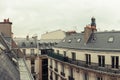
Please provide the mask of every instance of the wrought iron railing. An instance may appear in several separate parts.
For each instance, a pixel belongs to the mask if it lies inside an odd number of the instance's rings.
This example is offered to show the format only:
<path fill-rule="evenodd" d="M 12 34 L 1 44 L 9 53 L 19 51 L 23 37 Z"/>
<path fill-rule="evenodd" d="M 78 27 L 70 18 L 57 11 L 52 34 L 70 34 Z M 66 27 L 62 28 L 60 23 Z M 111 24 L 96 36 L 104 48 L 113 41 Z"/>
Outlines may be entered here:
<path fill-rule="evenodd" d="M 77 60 L 73 60 L 70 58 L 64 56 L 60 54 L 53 53 L 49 53 L 48 56 L 54 58 L 58 60 L 72 64 L 73 64 L 84 69 L 95 70 L 93 71 L 101 72 L 101 71 L 106 73 L 113 74 L 120 74 L 120 70 L 118 69 L 114 69 L 110 67 L 112 65 L 109 65 L 110 66 L 108 67 L 101 67 L 97 65 L 99 64 L 95 63 L 91 63 L 91 65 L 86 64 L 86 61 Z M 107 65 L 105 65 L 107 66 L 109 66 Z M 93 64 L 95 65 L 92 65 Z"/>

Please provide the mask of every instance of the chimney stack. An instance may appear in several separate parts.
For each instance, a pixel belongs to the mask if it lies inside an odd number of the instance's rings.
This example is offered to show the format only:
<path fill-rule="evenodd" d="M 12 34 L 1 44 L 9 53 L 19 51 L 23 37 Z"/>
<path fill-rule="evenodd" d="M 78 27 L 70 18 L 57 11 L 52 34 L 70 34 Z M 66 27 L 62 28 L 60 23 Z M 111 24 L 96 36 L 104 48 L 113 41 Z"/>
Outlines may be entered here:
<path fill-rule="evenodd" d="M 84 29 L 84 43 L 86 44 L 93 35 L 93 39 L 94 37 L 94 31 L 97 31 L 96 26 L 95 18 L 93 16 L 91 19 L 91 25 L 87 25 Z"/>
<path fill-rule="evenodd" d="M 27 35 L 26 38 L 27 41 L 29 41 L 29 35 Z"/>
<path fill-rule="evenodd" d="M 0 22 L 0 32 L 2 32 L 3 33 L 5 37 L 12 37 L 12 22 L 9 22 L 9 17 L 8 19 L 4 19 L 3 22 Z"/>

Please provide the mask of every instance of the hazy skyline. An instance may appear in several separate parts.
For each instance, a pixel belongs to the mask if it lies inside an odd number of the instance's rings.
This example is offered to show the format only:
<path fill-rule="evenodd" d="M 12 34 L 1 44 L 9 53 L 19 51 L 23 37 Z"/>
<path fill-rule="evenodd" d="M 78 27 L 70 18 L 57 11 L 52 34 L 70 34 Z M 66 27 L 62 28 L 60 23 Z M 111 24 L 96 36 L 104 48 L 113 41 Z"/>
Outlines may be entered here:
<path fill-rule="evenodd" d="M 120 1 L 118 0 L 0 0 L 0 22 L 3 21 L 4 18 L 10 18 L 10 21 L 13 22 L 13 32 L 15 37 L 24 37 L 27 35 L 32 35 L 37 34 L 40 38 L 40 35 L 48 31 L 48 32 L 60 29 L 63 30 L 67 31 L 72 30 L 76 30 L 79 32 L 83 31 L 84 27 L 88 24 L 90 24 L 90 19 L 93 15 L 96 19 L 96 21 L 98 30 L 102 31 L 105 30 L 120 30 L 120 7 Z"/>

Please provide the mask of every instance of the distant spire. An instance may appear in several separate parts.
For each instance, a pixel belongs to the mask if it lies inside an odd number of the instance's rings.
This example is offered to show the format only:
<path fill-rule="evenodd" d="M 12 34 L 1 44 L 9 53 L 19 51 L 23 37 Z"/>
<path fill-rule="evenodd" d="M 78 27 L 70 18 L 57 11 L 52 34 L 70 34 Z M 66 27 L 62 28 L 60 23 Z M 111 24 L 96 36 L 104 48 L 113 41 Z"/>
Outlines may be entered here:
<path fill-rule="evenodd" d="M 93 16 L 91 19 L 91 26 L 97 27 L 96 26 L 95 18 Z"/>

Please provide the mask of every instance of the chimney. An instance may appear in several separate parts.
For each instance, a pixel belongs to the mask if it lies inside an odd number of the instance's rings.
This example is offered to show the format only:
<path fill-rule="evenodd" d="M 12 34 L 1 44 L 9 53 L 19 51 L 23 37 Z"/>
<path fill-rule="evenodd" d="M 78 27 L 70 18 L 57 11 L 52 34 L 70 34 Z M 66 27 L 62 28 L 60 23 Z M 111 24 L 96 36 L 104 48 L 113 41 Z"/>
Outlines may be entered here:
<path fill-rule="evenodd" d="M 4 19 L 3 22 L 0 22 L 0 32 L 2 32 L 5 36 L 6 37 L 12 37 L 12 22 L 9 22 L 9 17 L 8 19 Z"/>
<path fill-rule="evenodd" d="M 94 17 L 92 17 L 91 20 L 91 26 L 93 34 L 95 30 L 96 31 L 97 31 L 96 26 L 96 22 Z"/>
<path fill-rule="evenodd" d="M 9 18 L 5 21 L 8 22 L 9 22 Z"/>
<path fill-rule="evenodd" d="M 6 18 L 5 20 L 4 18 L 4 22 L 7 22 Z"/>
<path fill-rule="evenodd" d="M 27 35 L 26 38 L 27 42 L 29 39 L 29 35 Z"/>
<path fill-rule="evenodd" d="M 91 25 L 87 25 L 84 29 L 84 42 L 85 44 L 89 41 L 90 37 L 94 38 L 94 31 L 97 31 L 96 27 L 95 18 L 93 16 L 91 19 Z"/>
<path fill-rule="evenodd" d="M 89 27 L 88 24 L 84 29 L 84 43 L 87 43 L 92 33 L 92 29 L 90 25 Z"/>

